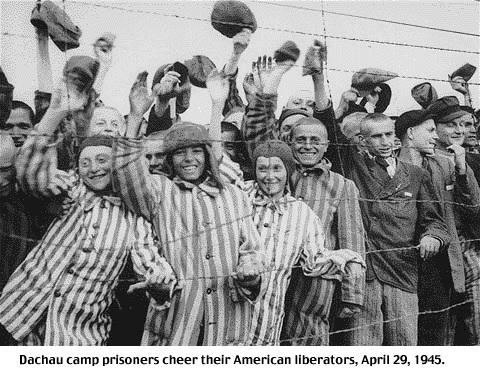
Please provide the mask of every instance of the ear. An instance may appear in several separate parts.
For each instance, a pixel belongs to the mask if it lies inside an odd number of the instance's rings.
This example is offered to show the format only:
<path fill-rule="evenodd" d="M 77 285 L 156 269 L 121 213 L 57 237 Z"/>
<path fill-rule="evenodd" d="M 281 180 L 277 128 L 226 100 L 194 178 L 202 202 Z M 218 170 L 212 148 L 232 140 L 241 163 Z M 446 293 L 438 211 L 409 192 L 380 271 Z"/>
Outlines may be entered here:
<path fill-rule="evenodd" d="M 364 136 L 365 135 L 359 134 L 358 136 L 360 144 L 363 146 L 366 146 L 366 140 Z"/>
<path fill-rule="evenodd" d="M 406 132 L 408 139 L 413 140 L 414 138 L 413 131 L 413 127 L 411 127 L 407 129 L 407 134 Z"/>

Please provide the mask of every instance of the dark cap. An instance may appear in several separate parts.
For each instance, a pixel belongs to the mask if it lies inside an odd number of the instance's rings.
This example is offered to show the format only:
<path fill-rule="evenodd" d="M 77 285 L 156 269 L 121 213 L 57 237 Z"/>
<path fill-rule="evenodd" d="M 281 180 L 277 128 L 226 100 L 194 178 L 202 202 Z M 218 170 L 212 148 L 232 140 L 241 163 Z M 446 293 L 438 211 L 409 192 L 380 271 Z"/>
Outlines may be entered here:
<path fill-rule="evenodd" d="M 464 115 L 469 113 L 460 106 L 459 102 L 457 97 L 453 96 L 446 96 L 437 100 L 427 107 L 427 110 L 431 112 L 435 119 L 436 123 L 446 123 L 451 121 Z"/>
<path fill-rule="evenodd" d="M 306 117 L 310 117 L 311 116 L 307 111 L 300 109 L 283 109 L 279 118 L 278 122 L 279 126 L 289 117 L 295 115 L 302 115 Z"/>
<path fill-rule="evenodd" d="M 395 122 L 395 131 L 396 135 L 400 140 L 404 136 L 408 129 L 409 128 L 414 127 L 419 125 L 425 121 L 433 118 L 432 114 L 429 111 L 421 109 L 423 110 L 416 110 L 408 111 L 402 114 Z"/>
<path fill-rule="evenodd" d="M 257 28 L 257 23 L 254 14 L 247 5 L 239 1 L 231 0 L 224 0 L 215 2 L 211 15 L 211 21 L 213 28 L 228 38 L 232 38 L 246 27 L 254 33 Z"/>
<path fill-rule="evenodd" d="M 165 153 L 171 153 L 182 148 L 204 145 L 211 145 L 211 141 L 207 130 L 204 126 L 188 122 L 177 122 L 169 129 L 164 138 Z"/>
<path fill-rule="evenodd" d="M 295 169 L 295 162 L 293 154 L 291 149 L 289 145 L 283 141 L 277 140 L 273 140 L 271 141 L 265 142 L 256 147 L 253 153 L 253 157 L 252 157 L 254 166 L 256 166 L 256 162 L 258 158 L 262 156 L 267 158 L 276 157 L 280 158 L 283 162 L 286 169 L 289 177 L 292 175 Z"/>

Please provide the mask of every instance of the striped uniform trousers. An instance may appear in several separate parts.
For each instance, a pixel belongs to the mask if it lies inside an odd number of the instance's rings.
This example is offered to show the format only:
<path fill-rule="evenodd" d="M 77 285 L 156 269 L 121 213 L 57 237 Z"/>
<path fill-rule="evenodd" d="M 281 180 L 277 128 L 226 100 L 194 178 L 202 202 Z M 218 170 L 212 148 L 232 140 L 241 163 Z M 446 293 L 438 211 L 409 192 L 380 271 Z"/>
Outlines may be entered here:
<path fill-rule="evenodd" d="M 181 291 L 176 294 L 168 307 L 160 308 L 150 305 L 148 312 L 142 344 L 147 345 L 236 345 L 248 343 L 254 301 L 249 292 L 238 284 L 233 277 L 238 265 L 244 263 L 262 262 L 259 236 L 253 224 L 252 213 L 245 194 L 236 187 L 228 185 L 222 190 L 209 184 L 208 180 L 197 186 L 177 179 L 171 180 L 164 176 L 150 174 L 142 153 L 142 142 L 119 138 L 114 148 L 114 180 L 123 199 L 132 210 L 152 221 L 160 241 L 162 252 L 176 273 Z"/>

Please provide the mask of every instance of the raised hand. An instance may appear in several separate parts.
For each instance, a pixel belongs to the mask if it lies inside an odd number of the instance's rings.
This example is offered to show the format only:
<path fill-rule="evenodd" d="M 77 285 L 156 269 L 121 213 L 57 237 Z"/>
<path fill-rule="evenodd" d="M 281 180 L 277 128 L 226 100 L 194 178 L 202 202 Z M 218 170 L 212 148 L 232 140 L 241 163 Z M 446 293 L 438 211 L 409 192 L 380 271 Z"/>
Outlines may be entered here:
<path fill-rule="evenodd" d="M 213 103 L 221 104 L 223 106 L 228 96 L 229 92 L 229 82 L 227 78 L 224 74 L 220 72 L 219 73 L 217 69 L 213 69 L 210 73 L 207 79 L 206 85 Z"/>
<path fill-rule="evenodd" d="M 327 49 L 325 43 L 318 40 L 314 40 L 314 45 L 309 47 L 305 56 L 302 75 L 313 75 L 322 73 L 324 64 L 327 60 Z"/>
<path fill-rule="evenodd" d="M 232 38 L 233 44 L 233 52 L 235 55 L 239 55 L 243 53 L 249 45 L 252 33 L 251 29 L 244 28 L 242 31 L 237 34 Z"/>
<path fill-rule="evenodd" d="M 130 113 L 139 116 L 143 116 L 151 106 L 156 95 L 157 95 L 160 88 L 160 84 L 155 85 L 150 95 L 147 86 L 147 80 L 148 72 L 144 71 L 144 72 L 139 73 L 131 89 L 129 97 L 130 107 Z"/>

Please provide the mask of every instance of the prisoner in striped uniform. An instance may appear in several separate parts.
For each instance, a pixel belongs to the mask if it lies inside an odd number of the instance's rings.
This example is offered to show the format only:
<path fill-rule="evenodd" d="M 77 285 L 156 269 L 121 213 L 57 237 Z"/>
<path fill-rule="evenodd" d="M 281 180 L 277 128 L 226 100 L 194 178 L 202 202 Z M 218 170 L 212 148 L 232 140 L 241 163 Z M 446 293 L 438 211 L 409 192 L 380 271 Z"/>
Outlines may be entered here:
<path fill-rule="evenodd" d="M 261 293 L 263 283 L 259 274 L 263 269 L 263 254 L 260 250 L 260 240 L 253 224 L 252 213 L 245 194 L 235 186 L 225 185 L 221 182 L 217 164 L 206 129 L 196 124 L 182 122 L 174 125 L 165 138 L 167 156 L 164 164 L 168 169 L 170 177 L 150 174 L 142 152 L 142 141 L 123 138 L 117 139 L 114 155 L 114 179 L 122 198 L 132 210 L 152 221 L 166 257 L 173 268 L 179 281 L 178 289 L 170 303 L 161 309 L 151 305 L 148 312 L 142 344 L 147 345 L 236 345 L 247 344 L 252 320 L 254 302 Z M 139 129 L 132 129 L 129 123 L 126 136 L 134 136 Z"/>
<path fill-rule="evenodd" d="M 330 250 L 345 248 L 357 252 L 363 259 L 365 255 L 364 232 L 360 208 L 358 201 L 359 193 L 354 183 L 340 175 L 331 171 L 331 162 L 323 156 L 326 148 L 316 150 L 315 162 L 303 162 L 295 151 L 296 167 L 290 179 L 293 195 L 307 204 L 319 217 L 326 240 L 325 247 Z M 285 322 L 283 326 L 282 339 L 291 344 L 329 345 L 329 337 L 322 332 L 329 329 L 330 308 L 336 287 L 340 293 L 340 314 L 345 310 L 356 310 L 363 305 L 365 279 L 363 275 L 360 279 L 344 276 L 340 285 L 335 286 L 335 282 L 319 278 L 308 278 L 303 276 L 300 269 L 294 269 L 287 294 Z M 274 115 L 277 103 L 277 93 L 264 93 L 250 96 L 246 111 L 243 131 L 251 155 L 256 144 L 273 139 L 279 139 L 279 132 Z M 309 118 L 300 120 L 295 126 L 299 126 L 303 123 L 321 132 L 325 129 L 322 123 Z M 314 115 L 319 118 L 324 114 L 316 104 Z M 300 146 L 309 146 L 311 153 L 313 148 L 309 142 Z M 310 335 L 310 339 L 293 339 Z M 318 299 L 326 300 L 322 303 L 317 303 Z"/>
<path fill-rule="evenodd" d="M 70 183 L 74 186 L 68 191 L 73 203 L 68 211 L 54 221 L 40 243 L 31 252 L 11 276 L 0 297 L 0 322 L 20 344 L 35 345 L 102 345 L 106 343 L 111 323 L 108 313 L 113 297 L 113 293 L 128 255 L 131 251 L 135 271 L 150 284 L 160 282 L 167 273 L 173 275 L 170 266 L 160 256 L 154 243 L 152 227 L 145 219 L 137 216 L 126 208 L 118 197 L 111 195 L 111 151 L 112 139 L 102 136 L 85 139 L 80 148 L 79 159 L 80 177 L 72 172 Z M 38 192 L 53 183 L 52 166 L 55 162 L 55 148 L 50 143 L 50 136 L 55 128 L 51 113 L 47 113 L 43 119 L 49 123 L 39 124 L 39 131 L 32 134 L 23 147 L 16 164 L 20 183 L 25 190 Z"/>
<path fill-rule="evenodd" d="M 364 265 L 363 258 L 351 250 L 330 251 L 325 249 L 321 222 L 307 204 L 292 197 L 287 183 L 289 176 L 295 169 L 295 164 L 290 147 L 282 141 L 271 141 L 262 144 L 256 148 L 253 157 L 253 162 L 256 168 L 256 182 L 247 182 L 247 188 L 251 185 L 250 199 L 253 205 L 254 221 L 266 251 L 266 262 L 269 276 L 265 294 L 255 308 L 252 330 L 252 345 L 278 345 L 284 314 L 284 306 L 285 294 L 290 280 L 292 269 L 298 262 L 305 276 L 340 281 L 344 275 L 361 279 Z M 316 300 L 317 304 L 330 303 L 331 299 L 326 298 Z M 328 337 L 328 324 L 322 332 L 324 337 Z M 361 266 L 351 266 L 354 261 Z"/>

